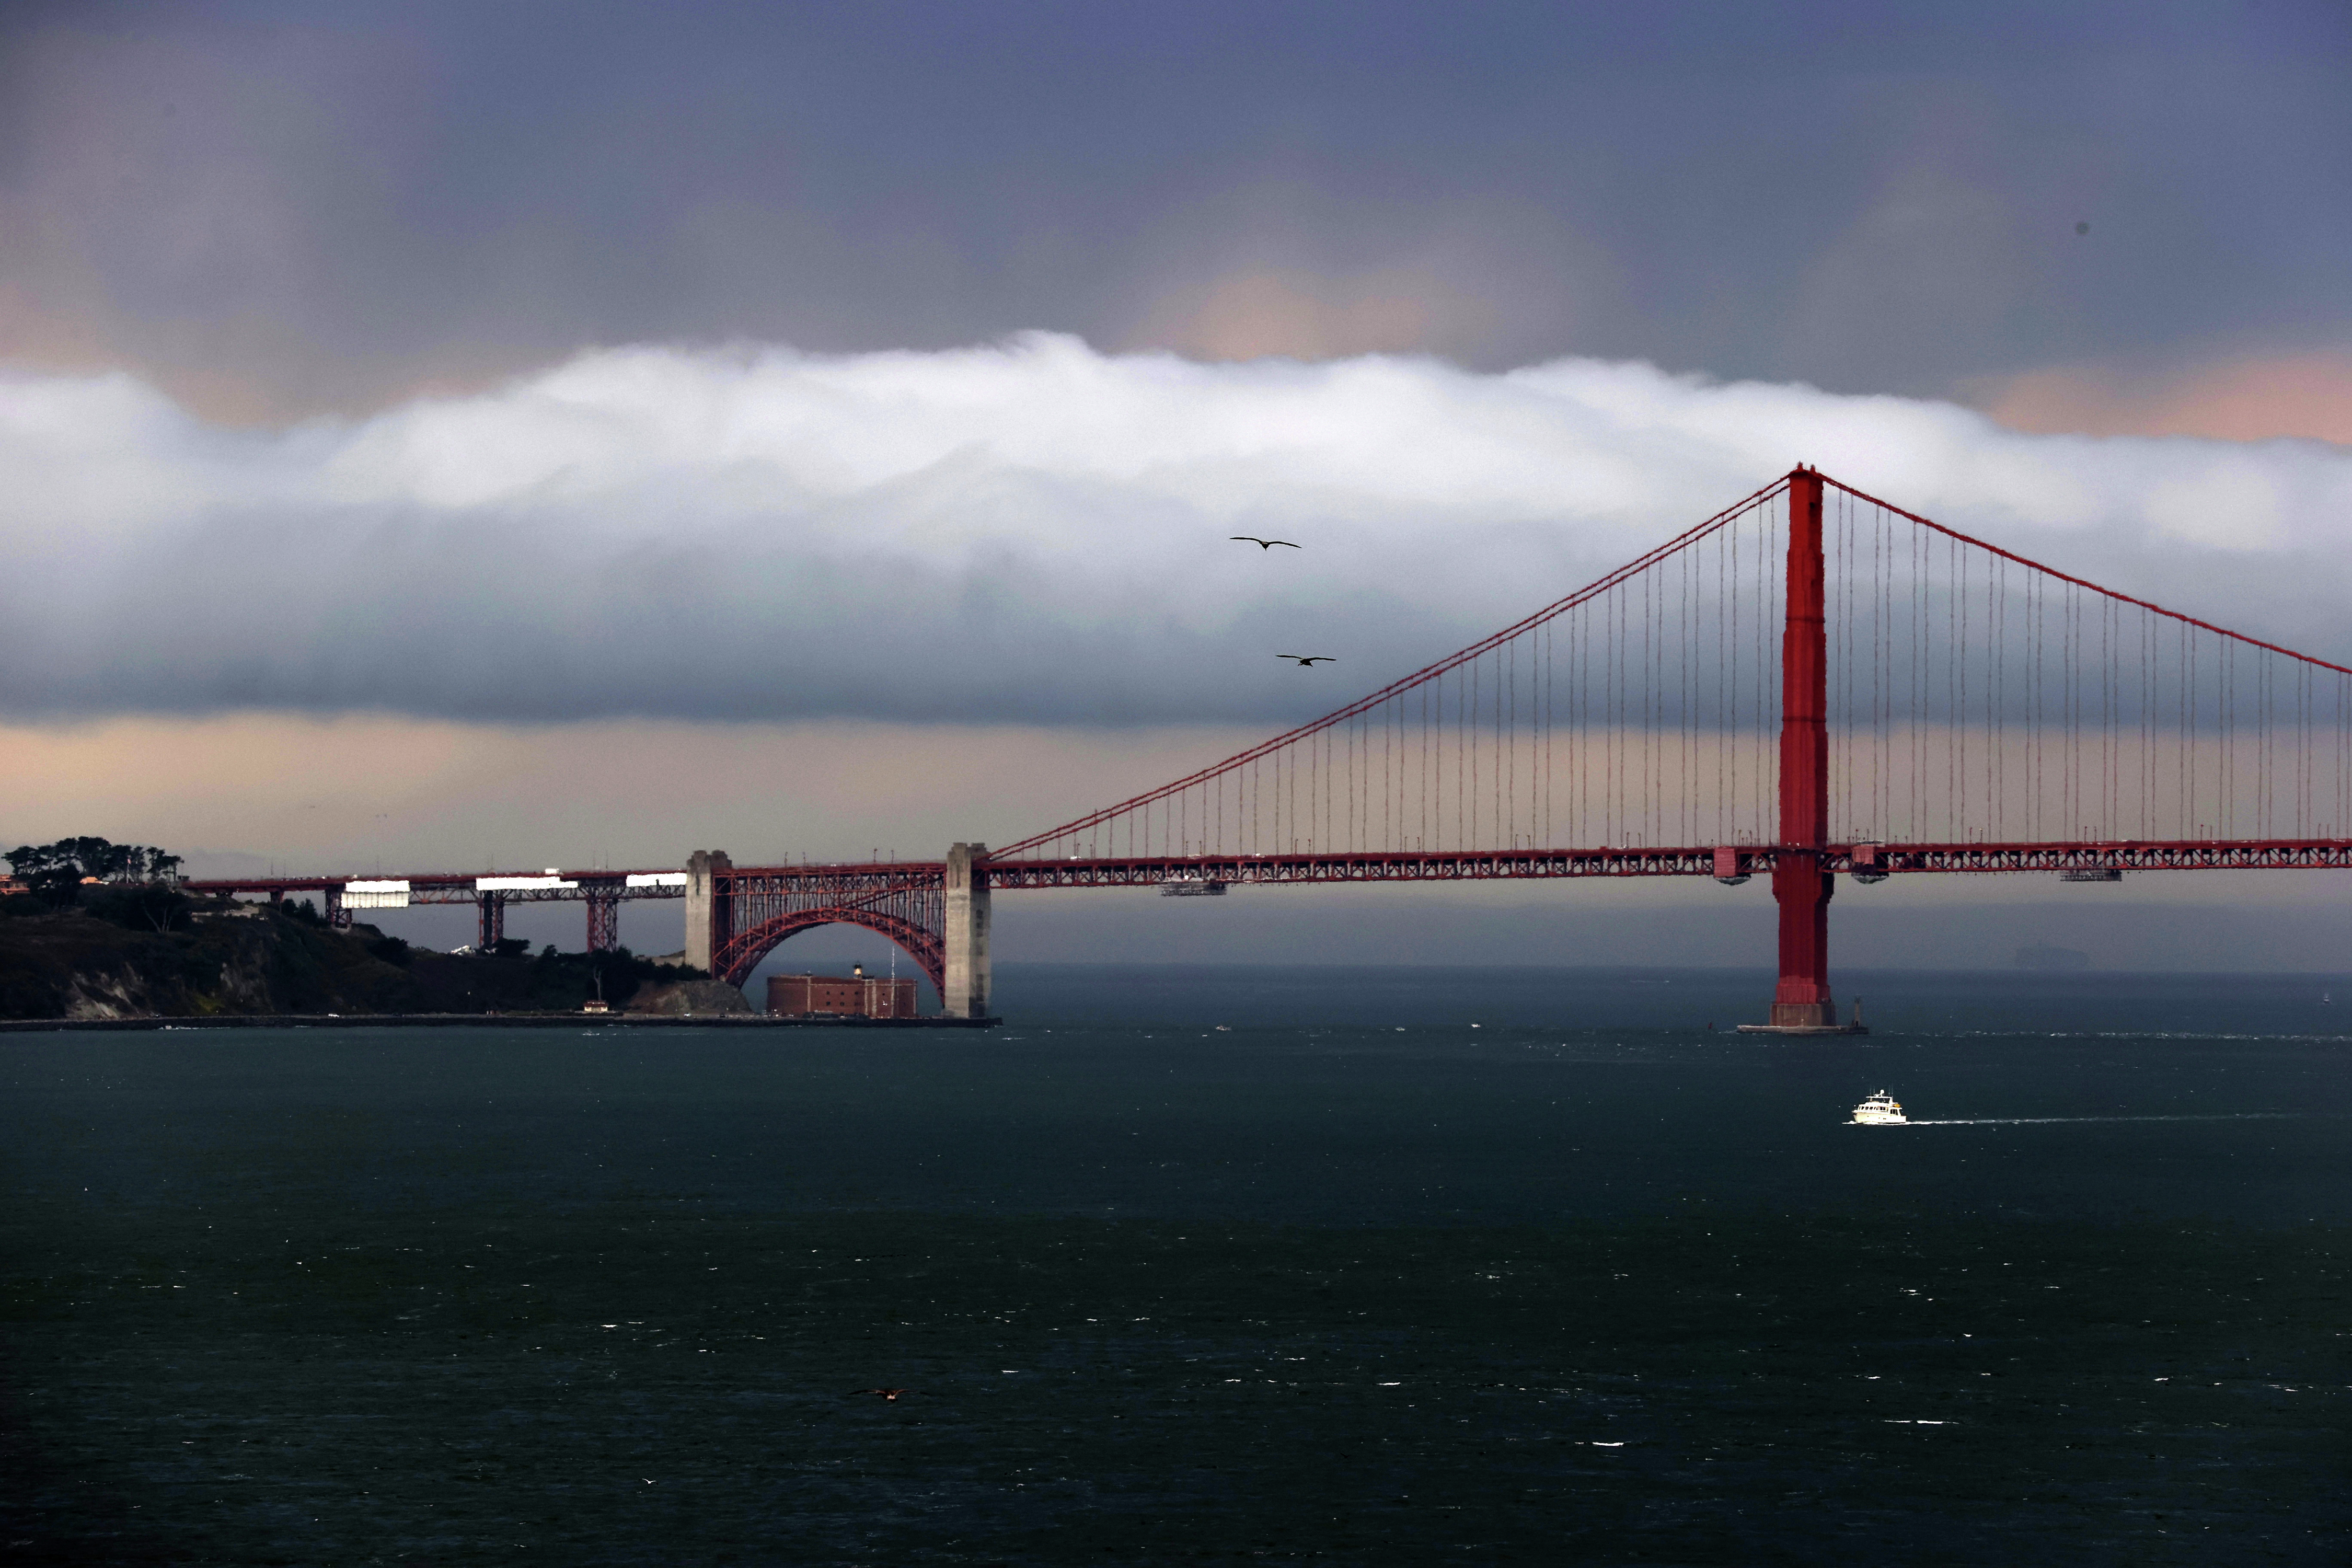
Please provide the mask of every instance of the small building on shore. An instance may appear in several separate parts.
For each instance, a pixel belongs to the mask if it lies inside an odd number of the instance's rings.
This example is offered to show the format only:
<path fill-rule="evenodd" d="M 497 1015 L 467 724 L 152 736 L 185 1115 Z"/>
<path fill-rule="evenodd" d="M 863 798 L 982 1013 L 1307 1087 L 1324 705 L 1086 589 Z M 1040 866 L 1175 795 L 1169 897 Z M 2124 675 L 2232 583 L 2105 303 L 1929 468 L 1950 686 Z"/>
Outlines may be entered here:
<path fill-rule="evenodd" d="M 866 976 L 860 965 L 849 978 L 809 974 L 769 976 L 765 1011 L 773 1016 L 905 1018 L 916 1016 L 917 981 L 911 978 L 900 979 Z"/>

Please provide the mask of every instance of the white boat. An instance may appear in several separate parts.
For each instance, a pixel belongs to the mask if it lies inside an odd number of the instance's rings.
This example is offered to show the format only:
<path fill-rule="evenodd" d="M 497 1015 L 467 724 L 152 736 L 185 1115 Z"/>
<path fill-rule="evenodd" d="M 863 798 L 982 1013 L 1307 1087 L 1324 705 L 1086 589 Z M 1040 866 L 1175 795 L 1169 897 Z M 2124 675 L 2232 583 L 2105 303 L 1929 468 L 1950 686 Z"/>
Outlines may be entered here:
<path fill-rule="evenodd" d="M 1853 1125 L 1900 1125 L 1907 1122 L 1901 1107 L 1887 1092 L 1881 1090 L 1865 1099 L 1854 1109 L 1851 1120 Z"/>

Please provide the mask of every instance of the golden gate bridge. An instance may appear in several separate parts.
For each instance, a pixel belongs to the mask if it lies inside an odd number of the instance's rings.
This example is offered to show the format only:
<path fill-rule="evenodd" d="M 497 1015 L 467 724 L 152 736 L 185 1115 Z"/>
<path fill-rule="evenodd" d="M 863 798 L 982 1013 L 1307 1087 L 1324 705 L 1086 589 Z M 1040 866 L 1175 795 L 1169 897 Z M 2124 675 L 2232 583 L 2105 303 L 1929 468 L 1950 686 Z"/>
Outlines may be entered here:
<path fill-rule="evenodd" d="M 339 923 L 356 907 L 472 901 L 488 947 L 510 901 L 584 901 L 590 949 L 613 946 L 620 901 L 684 898 L 688 962 L 739 985 L 784 940 L 825 923 L 861 925 L 898 943 L 932 982 L 949 1016 L 987 1015 L 992 893 L 1117 886 L 1213 895 L 1235 885 L 1613 877 L 1769 877 L 1778 910 L 1778 984 L 1760 1030 L 1848 1033 L 1829 987 L 1827 911 L 1840 875 L 1864 885 L 1901 874 L 2032 872 L 2112 881 L 2126 871 L 2347 868 L 2352 855 L 2352 671 L 2051 569 L 1801 467 L 1630 563 L 1486 638 L 1316 720 L 1151 790 L 999 848 L 959 843 L 943 860 L 736 868 L 724 853 L 696 851 L 684 869 L 206 880 L 190 886 L 220 892 L 320 890 Z"/>

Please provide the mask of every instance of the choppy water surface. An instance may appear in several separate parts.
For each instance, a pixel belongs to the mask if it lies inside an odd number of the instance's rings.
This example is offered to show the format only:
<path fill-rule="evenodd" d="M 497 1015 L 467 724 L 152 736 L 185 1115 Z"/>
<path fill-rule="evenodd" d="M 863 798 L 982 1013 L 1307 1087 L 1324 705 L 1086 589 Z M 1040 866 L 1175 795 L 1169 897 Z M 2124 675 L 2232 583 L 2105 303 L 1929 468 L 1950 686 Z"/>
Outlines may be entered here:
<path fill-rule="evenodd" d="M 2352 1544 L 2344 1472 L 2352 1194 L 2352 983 L 2289 977 L 1865 976 L 1871 1039 L 1767 1044 L 1716 1031 L 1758 1011 L 1759 976 L 1672 973 L 1031 969 L 1000 976 L 1009 1026 L 993 1034 L 338 1031 L 15 1037 L 0 1042 L 0 1161 L 7 1181 L 4 1562 L 275 1563 L 1774 1562 L 2341 1563 Z M 1930 1126 L 1857 1130 L 1843 1115 L 1882 1087 Z"/>

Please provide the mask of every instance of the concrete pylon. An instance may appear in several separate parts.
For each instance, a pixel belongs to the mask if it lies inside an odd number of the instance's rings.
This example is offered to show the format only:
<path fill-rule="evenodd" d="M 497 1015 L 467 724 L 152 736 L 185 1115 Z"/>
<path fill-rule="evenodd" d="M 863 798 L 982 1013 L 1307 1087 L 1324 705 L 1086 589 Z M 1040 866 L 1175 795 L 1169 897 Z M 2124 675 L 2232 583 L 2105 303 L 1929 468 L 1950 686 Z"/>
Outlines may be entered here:
<path fill-rule="evenodd" d="M 956 843 L 947 853 L 945 874 L 943 1013 L 950 1017 L 983 1017 L 989 1016 L 991 980 L 990 935 L 990 892 L 983 866 L 988 849 L 984 844 Z"/>
<path fill-rule="evenodd" d="M 724 851 L 694 851 L 687 863 L 684 960 L 688 965 L 711 973 L 714 955 L 723 948 L 731 936 L 731 896 L 724 888 L 725 874 L 731 870 L 731 860 Z"/>

